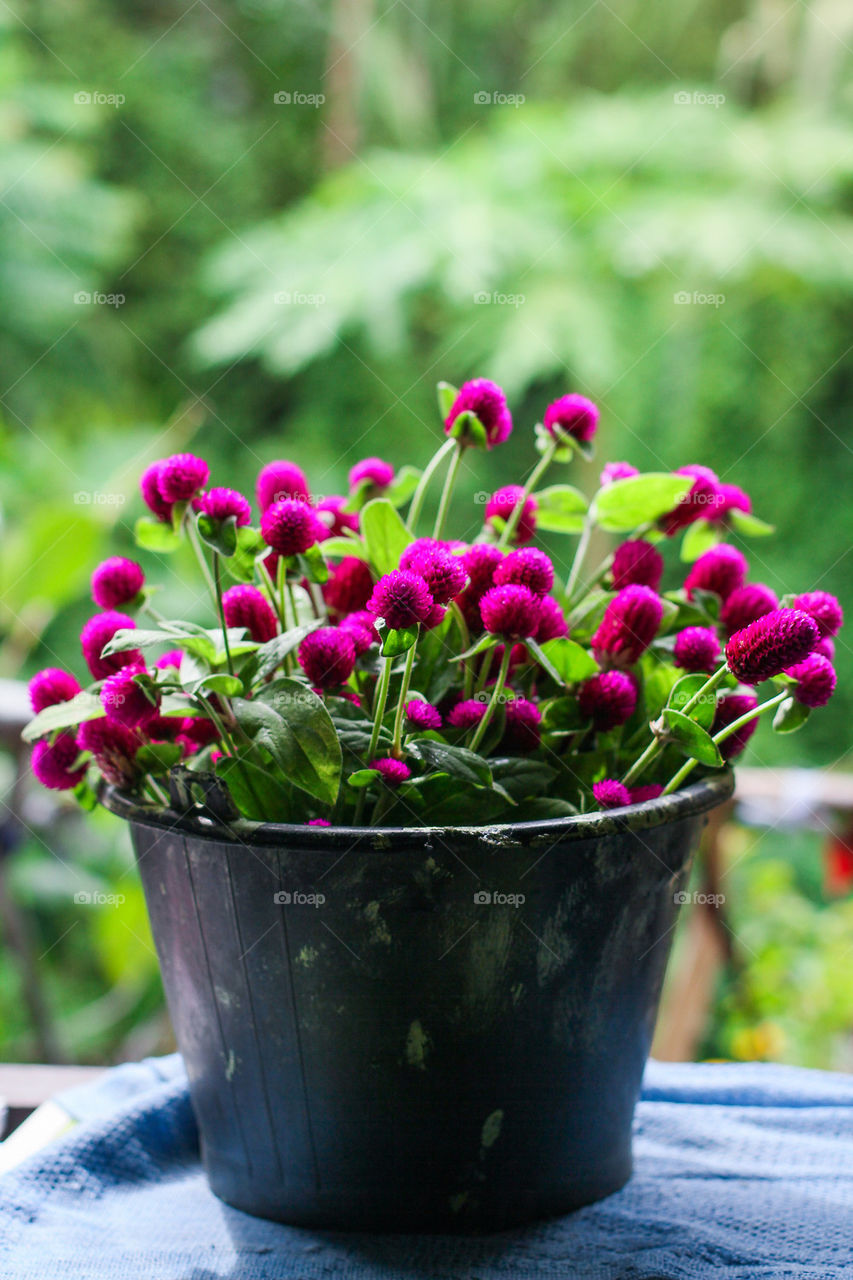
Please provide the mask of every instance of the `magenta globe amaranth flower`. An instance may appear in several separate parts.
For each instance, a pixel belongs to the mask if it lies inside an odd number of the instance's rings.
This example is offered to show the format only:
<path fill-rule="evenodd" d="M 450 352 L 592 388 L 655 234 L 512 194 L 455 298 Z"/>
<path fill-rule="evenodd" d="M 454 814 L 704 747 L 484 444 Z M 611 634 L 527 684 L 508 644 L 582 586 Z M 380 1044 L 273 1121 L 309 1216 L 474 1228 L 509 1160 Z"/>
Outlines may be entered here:
<path fill-rule="evenodd" d="M 142 744 L 142 739 L 137 732 L 107 718 L 88 721 L 80 726 L 77 736 L 77 744 L 80 750 L 90 752 L 94 757 L 100 771 L 107 782 L 120 787 L 127 784 L 132 784 L 138 773 L 134 760 L 137 751 Z"/>
<path fill-rule="evenodd" d="M 653 545 L 642 539 L 625 541 L 615 549 L 610 572 L 613 586 L 616 591 L 630 585 L 645 585 L 657 592 L 660 585 L 664 569 L 664 559 Z"/>
<path fill-rule="evenodd" d="M 504 731 L 501 742 L 501 749 L 510 752 L 528 753 L 537 750 L 541 741 L 541 711 L 532 701 L 519 696 L 506 703 Z"/>
<path fill-rule="evenodd" d="M 813 652 L 801 662 L 785 669 L 785 674 L 796 681 L 796 685 L 792 691 L 794 699 L 799 703 L 809 708 L 815 708 L 823 706 L 828 702 L 834 693 L 837 681 L 836 673 L 832 664 L 824 655 Z"/>
<path fill-rule="evenodd" d="M 379 643 L 379 635 L 375 626 L 376 616 L 366 610 L 358 610 L 344 617 L 339 624 L 352 636 L 357 656 L 367 651 L 373 643 Z"/>
<path fill-rule="evenodd" d="M 663 792 L 662 784 L 652 783 L 629 788 L 629 798 L 631 804 L 638 804 L 658 798 Z"/>
<path fill-rule="evenodd" d="M 596 433 L 600 416 L 598 407 L 589 399 L 579 394 L 572 393 L 561 397 L 547 407 L 544 417 L 544 426 L 553 439 L 560 441 L 568 438 L 584 443 L 591 441 Z"/>
<path fill-rule="evenodd" d="M 626 806 L 631 803 L 630 793 L 622 783 L 615 779 L 604 779 L 594 784 L 592 789 L 595 799 L 602 810 L 612 809 Z"/>
<path fill-rule="evenodd" d="M 181 718 L 179 722 L 179 731 L 175 740 L 184 748 L 186 756 L 192 756 L 218 740 L 219 731 L 212 721 L 202 716 L 190 716 Z"/>
<path fill-rule="evenodd" d="M 561 605 L 553 596 L 545 595 L 540 602 L 540 621 L 534 638 L 541 645 L 552 639 L 568 636 L 569 628 Z"/>
<path fill-rule="evenodd" d="M 358 556 L 345 556 L 337 565 L 330 568 L 330 575 L 322 590 L 325 601 L 330 613 L 339 617 L 364 609 L 372 593 L 374 585 L 373 575 L 367 563 Z"/>
<path fill-rule="evenodd" d="M 637 702 L 637 689 L 635 683 L 627 673 L 619 670 L 610 670 L 593 675 L 581 685 L 578 694 L 579 709 L 584 717 L 591 720 L 596 730 L 606 731 L 627 722 L 634 712 Z"/>
<path fill-rule="evenodd" d="M 80 755 L 80 750 L 73 734 L 68 732 L 60 732 L 53 742 L 39 741 L 33 747 L 31 758 L 31 768 L 38 781 L 48 788 L 54 790 L 67 790 L 76 786 L 85 775 L 85 765 L 75 768 L 75 763 Z"/>
<path fill-rule="evenodd" d="M 758 706 L 758 699 L 752 694 L 731 693 L 717 699 L 711 734 L 715 735 Z M 749 721 L 724 740 L 718 744 L 720 752 L 725 760 L 731 759 L 742 753 L 757 727 L 758 722 L 756 718 Z"/>
<path fill-rule="evenodd" d="M 442 716 L 438 709 L 427 701 L 420 699 L 411 699 L 406 703 L 405 710 L 406 719 L 409 725 L 414 729 L 427 731 L 432 730 L 439 730 L 442 726 Z"/>
<path fill-rule="evenodd" d="M 288 498 L 300 499 L 307 503 L 310 499 L 310 489 L 304 473 L 296 464 L 285 460 L 276 460 L 263 467 L 256 480 L 256 496 L 259 509 L 263 513 L 275 503 Z"/>
<path fill-rule="evenodd" d="M 821 637 L 813 652 L 818 653 L 827 658 L 830 662 L 834 662 L 835 656 L 835 644 L 832 638 L 828 637 Z"/>
<path fill-rule="evenodd" d="M 744 585 L 732 591 L 725 601 L 720 614 L 720 622 L 728 635 L 743 628 L 756 619 L 779 608 L 776 594 L 764 584 L 754 583 Z"/>
<path fill-rule="evenodd" d="M 94 679 L 103 679 L 115 673 L 125 666 L 142 664 L 142 654 L 137 650 L 130 650 L 103 657 L 101 652 L 120 630 L 133 630 L 136 626 L 134 619 L 118 611 L 108 611 L 92 617 L 84 626 L 81 632 L 80 640 L 83 656 Z"/>
<path fill-rule="evenodd" d="M 144 574 L 140 565 L 123 557 L 116 556 L 108 559 L 96 567 L 91 578 L 91 589 L 94 602 L 102 608 L 111 609 L 127 604 L 138 596 L 144 584 Z"/>
<path fill-rule="evenodd" d="M 329 820 L 321 818 L 314 818 L 306 821 L 303 825 L 307 825 L 321 827 L 329 827 L 331 824 Z"/>
<path fill-rule="evenodd" d="M 355 532 L 359 530 L 359 516 L 357 512 L 348 512 L 343 509 L 347 503 L 348 499 L 341 495 L 331 495 L 317 502 L 314 509 L 319 523 L 325 528 L 326 533 L 318 539 L 322 541 L 328 537 L 345 535 L 347 530 Z"/>
<path fill-rule="evenodd" d="M 386 786 L 396 788 L 411 777 L 411 769 L 404 762 L 391 757 L 372 759 L 370 767 L 377 770 Z"/>
<path fill-rule="evenodd" d="M 721 501 L 720 483 L 715 473 L 709 468 L 698 465 L 690 465 L 678 469 L 675 475 L 694 476 L 694 483 L 688 492 L 671 511 L 659 520 L 659 526 L 667 536 L 673 536 L 681 530 L 699 519 L 713 519 Z"/>
<path fill-rule="evenodd" d="M 394 479 L 394 468 L 389 463 L 378 457 L 368 457 L 354 465 L 349 472 L 348 481 L 351 490 L 357 490 L 365 481 L 376 490 L 384 490 L 392 484 Z"/>
<path fill-rule="evenodd" d="M 482 699 L 464 699 L 453 706 L 447 715 L 447 724 L 453 728 L 465 730 L 471 729 L 479 724 L 487 710 L 487 701 Z"/>
<path fill-rule="evenodd" d="M 503 550 L 491 543 L 474 543 L 463 555 L 462 562 L 469 581 L 469 589 L 478 601 L 485 591 L 495 584 L 494 575 L 497 568 L 504 558 Z"/>
<path fill-rule="evenodd" d="M 367 604 L 367 611 L 383 619 L 391 629 L 406 629 L 427 621 L 433 609 L 434 601 L 426 582 L 420 575 L 408 570 L 395 570 L 379 579 Z"/>
<path fill-rule="evenodd" d="M 161 465 L 157 481 L 161 498 L 168 503 L 188 501 L 201 489 L 206 485 L 209 477 L 209 466 L 204 460 L 190 453 L 180 453 L 167 458 Z"/>
<path fill-rule="evenodd" d="M 796 596 L 792 606 L 809 614 L 814 620 L 818 627 L 820 638 L 835 636 L 840 630 L 843 624 L 843 613 L 841 605 L 835 596 L 823 591 L 813 591 Z"/>
<path fill-rule="evenodd" d="M 29 682 L 28 690 L 33 711 L 36 715 L 49 706 L 69 701 L 81 692 L 81 686 L 73 675 L 60 668 L 47 668 L 35 674 Z"/>
<path fill-rule="evenodd" d="M 160 460 L 150 465 L 143 473 L 140 479 L 140 489 L 143 500 L 150 511 L 162 521 L 170 523 L 172 514 L 172 503 L 165 500 L 160 491 L 159 482 L 164 463 Z"/>
<path fill-rule="evenodd" d="M 463 589 L 467 576 L 462 559 L 429 539 L 420 539 L 405 549 L 400 561 L 401 569 L 414 572 L 424 579 L 436 604 L 445 605 Z"/>
<path fill-rule="evenodd" d="M 202 494 L 194 503 L 194 509 L 219 522 L 224 522 L 233 516 L 237 527 L 248 526 L 251 522 L 251 509 L 249 501 L 236 490 L 223 487 L 215 487 Z"/>
<path fill-rule="evenodd" d="M 712 548 L 697 559 L 689 572 L 684 584 L 688 599 L 693 600 L 695 591 L 699 589 L 715 593 L 725 602 L 732 592 L 743 586 L 748 566 L 744 555 L 735 547 L 722 543 Z"/>
<path fill-rule="evenodd" d="M 287 557 L 304 553 L 318 541 L 318 522 L 311 508 L 299 499 L 287 498 L 275 502 L 263 512 L 261 520 L 261 532 L 266 543 L 281 555 Z"/>
<path fill-rule="evenodd" d="M 689 673 L 712 673 L 720 663 L 720 644 L 715 632 L 708 628 L 694 626 L 686 628 L 677 635 L 674 646 L 674 657 L 676 665 Z"/>
<path fill-rule="evenodd" d="M 601 621 L 590 642 L 595 657 L 603 666 L 629 666 L 636 662 L 655 637 L 662 621 L 663 609 L 661 600 L 651 588 L 640 585 L 632 585 L 622 589 L 608 605 Z"/>
<path fill-rule="evenodd" d="M 459 415 L 465 412 L 473 412 L 484 428 L 486 436 L 486 447 L 491 448 L 504 442 L 512 432 L 512 421 L 504 392 L 497 384 L 487 379 L 480 378 L 464 383 L 457 394 L 445 421 L 445 431 L 449 435 Z"/>
<path fill-rule="evenodd" d="M 787 668 L 803 661 L 812 651 L 819 638 L 818 626 L 810 615 L 798 609 L 780 609 L 764 615 L 733 635 L 725 646 L 725 655 L 730 670 L 742 683 L 755 684 L 778 675 Z"/>
<path fill-rule="evenodd" d="M 520 485 L 507 485 L 497 490 L 488 501 L 485 512 L 485 523 L 491 523 L 497 518 L 506 523 L 515 508 L 521 502 L 524 490 Z M 539 505 L 532 495 L 526 499 L 520 516 L 515 527 L 512 540 L 517 544 L 528 543 L 533 537 L 536 530 L 536 513 Z"/>
<path fill-rule="evenodd" d="M 306 635 L 298 647 L 298 661 L 311 683 L 325 690 L 345 684 L 354 670 L 356 659 L 356 648 L 352 635 L 346 629 L 338 627 L 322 627 Z"/>
<path fill-rule="evenodd" d="M 183 657 L 183 652 L 179 649 L 175 649 L 167 652 L 160 656 L 156 661 L 155 665 L 157 669 L 166 670 L 172 668 L 176 670 L 180 669 Z"/>
<path fill-rule="evenodd" d="M 143 728 L 151 724 L 159 715 L 160 694 L 156 694 L 154 703 L 135 679 L 140 669 L 129 667 L 107 678 L 100 692 L 100 700 L 109 721 L 131 729 Z"/>
<path fill-rule="evenodd" d="M 528 587 L 511 584 L 489 588 L 480 601 L 480 610 L 485 628 L 488 632 L 510 639 L 522 640 L 535 636 L 541 617 L 541 601 Z"/>
<path fill-rule="evenodd" d="M 715 522 L 724 521 L 731 511 L 738 511 L 748 514 L 752 511 L 751 499 L 745 491 L 735 485 L 721 482 L 718 485 L 718 496 L 713 512 L 707 518 Z"/>
<path fill-rule="evenodd" d="M 551 591 L 554 583 L 554 569 L 550 558 L 541 550 L 527 547 L 512 551 L 497 566 L 494 573 L 494 582 L 495 586 L 510 585 L 519 585 L 527 587 L 537 596 L 544 597 Z"/>
<path fill-rule="evenodd" d="M 226 625 L 230 628 L 245 628 L 252 641 L 262 644 L 272 640 L 278 633 L 278 624 L 276 616 L 266 597 L 257 588 L 247 584 L 238 584 L 223 592 L 222 602 Z"/>
<path fill-rule="evenodd" d="M 632 478 L 640 474 L 639 470 L 627 462 L 608 462 L 601 471 L 599 482 L 601 487 L 605 487 L 615 481 Z"/>

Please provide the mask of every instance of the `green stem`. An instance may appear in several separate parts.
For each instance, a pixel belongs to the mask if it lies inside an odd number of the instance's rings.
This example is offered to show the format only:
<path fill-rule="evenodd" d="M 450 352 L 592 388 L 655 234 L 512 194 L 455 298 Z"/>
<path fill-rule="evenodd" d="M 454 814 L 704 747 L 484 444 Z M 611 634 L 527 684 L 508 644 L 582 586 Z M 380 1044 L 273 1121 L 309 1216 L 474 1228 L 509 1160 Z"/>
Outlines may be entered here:
<path fill-rule="evenodd" d="M 216 587 L 205 556 L 191 512 L 189 512 L 186 521 L 188 536 L 201 568 L 204 577 L 214 599 L 216 602 Z"/>
<path fill-rule="evenodd" d="M 222 592 L 220 558 L 218 554 L 214 552 L 213 562 L 214 568 L 214 579 L 218 611 L 220 619 L 227 665 L 229 673 L 233 676 L 234 670 L 228 637 L 228 629 L 225 617 Z"/>
<path fill-rule="evenodd" d="M 713 740 L 718 746 L 745 725 L 770 710 L 778 706 L 790 696 L 790 690 L 785 690 L 746 713 L 714 735 Z M 699 762 L 694 759 L 688 759 L 665 786 L 663 794 L 672 794 L 689 775 Z"/>
<path fill-rule="evenodd" d="M 664 744 L 655 736 L 644 751 L 627 772 L 622 780 L 623 785 L 628 786 L 637 781 L 646 768 L 664 750 Z M 728 668 L 725 663 L 715 671 L 690 700 L 680 709 L 683 715 L 688 715 L 701 699 L 714 691 L 728 672 Z"/>
<path fill-rule="evenodd" d="M 501 664 L 496 683 L 493 689 L 489 703 L 483 716 L 469 745 L 470 751 L 476 751 L 480 744 L 485 734 L 503 691 L 509 668 L 512 650 L 512 643 L 505 640 Z"/>
<path fill-rule="evenodd" d="M 450 601 L 449 608 L 459 631 L 461 642 L 461 651 L 465 652 L 470 646 L 470 633 L 467 623 L 460 607 L 455 601 Z M 473 685 L 473 671 L 470 659 L 462 661 L 462 669 L 464 686 L 463 691 L 465 699 L 470 698 Z"/>
<path fill-rule="evenodd" d="M 374 707 L 374 718 L 365 767 L 371 767 L 371 762 L 375 757 L 378 744 L 387 701 L 391 672 L 394 659 L 386 656 L 383 660 L 383 666 L 377 686 Z"/>
<path fill-rule="evenodd" d="M 264 583 L 267 588 L 271 604 L 278 618 L 279 623 L 282 633 L 286 630 L 286 620 L 281 611 L 280 604 L 275 586 L 268 570 L 263 562 L 258 562 L 261 577 Z"/>
<path fill-rule="evenodd" d="M 509 542 L 522 515 L 525 504 L 535 487 L 550 465 L 559 446 L 557 441 L 552 441 L 548 446 L 528 478 L 519 500 L 512 509 L 498 540 L 498 546 L 503 547 Z"/>
<path fill-rule="evenodd" d="M 566 585 L 566 597 L 570 606 L 579 574 L 588 550 L 594 525 L 591 513 L 588 512 L 585 518 L 580 538 L 576 548 L 569 576 Z"/>
<path fill-rule="evenodd" d="M 414 534 L 416 524 L 421 512 L 427 489 L 434 474 L 443 460 L 453 449 L 456 442 L 452 439 L 448 439 L 438 449 L 423 472 L 414 494 L 408 511 L 407 522 L 409 528 Z"/>
<path fill-rule="evenodd" d="M 402 745 L 403 723 L 405 711 L 405 705 L 410 683 L 417 644 L 417 640 L 407 652 L 405 666 L 396 710 L 393 735 L 392 754 L 398 760 L 402 755 Z"/>
<path fill-rule="evenodd" d="M 441 536 L 453 491 L 456 481 L 464 450 L 464 446 L 457 440 L 455 453 L 451 460 L 443 487 L 432 537 L 438 540 Z"/>

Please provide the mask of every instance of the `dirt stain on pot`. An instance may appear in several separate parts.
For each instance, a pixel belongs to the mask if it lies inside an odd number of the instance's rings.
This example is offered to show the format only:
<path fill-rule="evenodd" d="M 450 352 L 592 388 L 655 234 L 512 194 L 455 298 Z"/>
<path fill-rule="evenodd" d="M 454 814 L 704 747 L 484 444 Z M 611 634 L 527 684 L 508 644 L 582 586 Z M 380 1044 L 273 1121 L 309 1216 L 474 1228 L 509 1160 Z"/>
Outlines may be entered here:
<path fill-rule="evenodd" d="M 386 924 L 380 914 L 380 905 L 378 901 L 371 901 L 365 906 L 364 913 L 366 918 L 372 927 L 370 938 L 371 942 L 389 945 L 392 940 Z"/>
<path fill-rule="evenodd" d="M 493 1145 L 500 1135 L 504 1114 L 503 1109 L 498 1109 L 489 1115 L 483 1125 L 481 1136 L 481 1143 L 484 1150 L 488 1150 Z"/>
<path fill-rule="evenodd" d="M 319 953 L 314 947 L 307 945 L 301 948 L 296 958 L 296 963 L 301 965 L 306 968 L 311 966 L 316 959 Z"/>
<path fill-rule="evenodd" d="M 405 1050 L 406 1060 L 409 1065 L 421 1070 L 426 1070 L 426 1058 L 432 1046 L 432 1042 L 419 1020 L 414 1020 L 410 1025 L 407 1036 Z"/>

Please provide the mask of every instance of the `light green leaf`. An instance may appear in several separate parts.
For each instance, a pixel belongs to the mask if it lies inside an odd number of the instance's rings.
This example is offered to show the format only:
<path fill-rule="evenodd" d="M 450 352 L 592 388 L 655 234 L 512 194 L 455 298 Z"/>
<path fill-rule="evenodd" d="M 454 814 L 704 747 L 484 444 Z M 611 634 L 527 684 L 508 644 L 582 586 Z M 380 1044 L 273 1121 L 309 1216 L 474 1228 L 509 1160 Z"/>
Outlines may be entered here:
<path fill-rule="evenodd" d="M 385 495 L 395 508 L 400 508 L 410 500 L 416 490 L 422 475 L 421 471 L 409 465 L 404 465 L 397 474 L 392 484 L 388 489 Z"/>
<path fill-rule="evenodd" d="M 589 651 L 567 637 L 560 637 L 547 641 L 542 645 L 530 640 L 525 642 L 539 662 L 544 666 L 553 679 L 562 684 L 573 684 L 588 678 L 599 670 L 599 666 Z"/>
<path fill-rule="evenodd" d="M 47 707 L 31 720 L 22 732 L 24 742 L 31 743 L 57 730 L 73 727 L 86 721 L 103 717 L 105 712 L 100 700 L 96 695 L 84 690 L 70 700 Z"/>
<path fill-rule="evenodd" d="M 699 673 L 686 675 L 677 680 L 669 695 L 667 706 L 683 713 L 686 704 L 702 689 L 708 679 L 706 675 Z M 690 711 L 689 717 L 705 729 L 710 729 L 714 719 L 717 699 L 713 689 L 708 695 L 703 695 Z"/>
<path fill-rule="evenodd" d="M 613 532 L 628 532 L 657 519 L 673 509 L 693 486 L 696 478 L 665 473 L 649 473 L 612 482 L 599 490 L 594 499 L 591 508 L 596 521 L 601 528 Z"/>
<path fill-rule="evenodd" d="M 723 764 L 723 758 L 716 744 L 704 728 L 671 706 L 663 709 L 662 717 L 674 743 L 685 755 L 711 767 L 718 767 Z"/>
<path fill-rule="evenodd" d="M 399 568 L 400 559 L 406 548 L 414 539 L 393 505 L 385 497 L 373 500 L 366 505 L 361 516 L 361 530 L 364 538 L 369 559 L 378 573 L 383 575 Z"/>
<path fill-rule="evenodd" d="M 223 557 L 229 558 L 235 554 L 238 545 L 236 525 L 236 519 L 233 515 L 222 521 L 216 520 L 204 513 L 197 515 L 197 524 L 199 535 L 202 541 Z"/>
<path fill-rule="evenodd" d="M 692 563 L 707 551 L 713 548 L 723 539 L 725 531 L 721 524 L 699 519 L 688 526 L 683 539 L 680 552 L 681 562 Z"/>
<path fill-rule="evenodd" d="M 416 642 L 418 634 L 418 627 L 413 628 L 393 629 L 384 629 L 383 634 L 383 640 L 381 652 L 384 657 L 396 657 L 407 652 Z"/>
<path fill-rule="evenodd" d="M 734 509 L 727 513 L 732 526 L 737 532 L 747 536 L 767 536 L 775 532 L 775 527 L 749 513 Z"/>
<path fill-rule="evenodd" d="M 323 540 L 320 545 L 323 555 L 327 558 L 341 558 L 352 556 L 367 560 L 368 556 L 367 549 L 362 539 L 358 537 L 339 536 Z"/>
<path fill-rule="evenodd" d="M 136 522 L 134 530 L 135 543 L 142 549 L 160 553 L 171 553 L 180 547 L 182 540 L 180 534 L 174 531 L 169 524 L 147 517 L 140 517 Z"/>
<path fill-rule="evenodd" d="M 537 526 L 540 530 L 552 532 L 579 533 L 583 528 L 584 520 L 588 507 L 587 499 L 580 491 L 570 485 L 554 485 L 539 492 L 534 495 L 539 505 L 537 512 Z"/>
<path fill-rule="evenodd" d="M 341 746 L 328 712 L 321 699 L 297 679 L 279 678 L 269 685 L 252 701 L 235 699 L 232 704 L 237 721 L 254 743 L 268 751 L 290 781 L 324 803 L 334 803 L 339 787 L 342 764 Z"/>
<path fill-rule="evenodd" d="M 798 702 L 792 697 L 780 703 L 774 716 L 773 723 L 774 731 L 785 734 L 797 731 L 805 724 L 809 716 L 809 708 Z"/>
<path fill-rule="evenodd" d="M 441 380 L 437 385 L 437 394 L 439 410 L 440 415 L 443 423 L 445 421 L 450 412 L 454 402 L 458 394 L 458 389 L 451 384 Z"/>

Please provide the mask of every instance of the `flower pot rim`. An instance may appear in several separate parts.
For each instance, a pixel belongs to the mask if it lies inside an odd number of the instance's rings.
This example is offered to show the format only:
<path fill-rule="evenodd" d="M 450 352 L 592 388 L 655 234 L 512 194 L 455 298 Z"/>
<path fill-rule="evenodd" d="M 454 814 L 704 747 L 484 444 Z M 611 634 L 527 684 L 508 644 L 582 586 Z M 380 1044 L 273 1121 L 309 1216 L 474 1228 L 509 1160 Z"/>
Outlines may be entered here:
<path fill-rule="evenodd" d="M 521 822 L 461 825 L 386 827 L 323 826 L 260 822 L 240 818 L 231 823 L 206 815 L 199 808 L 183 813 L 171 808 L 146 805 L 109 784 L 103 784 L 98 793 L 101 804 L 112 813 L 126 820 L 164 830 L 177 830 L 197 838 L 259 846 L 299 845 L 306 849 L 350 846 L 364 841 L 388 853 L 401 846 L 426 845 L 432 840 L 452 837 L 455 843 L 517 844 L 570 842 L 647 829 L 705 813 L 725 802 L 734 793 L 735 781 L 734 772 L 728 767 L 677 792 L 613 810 Z"/>

